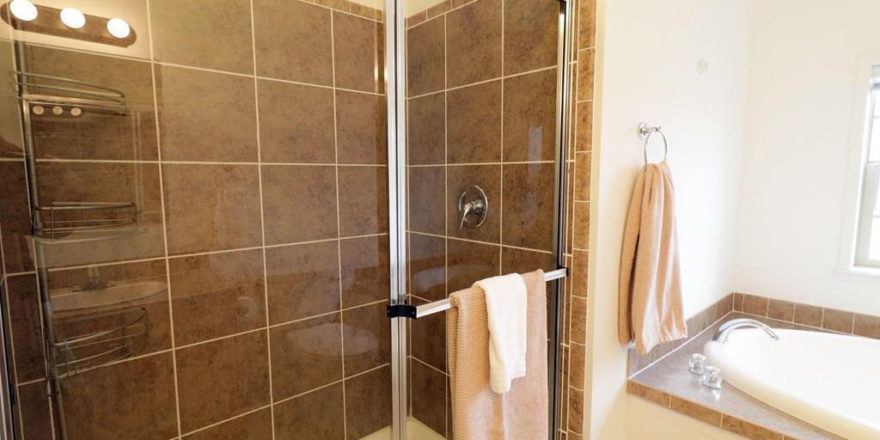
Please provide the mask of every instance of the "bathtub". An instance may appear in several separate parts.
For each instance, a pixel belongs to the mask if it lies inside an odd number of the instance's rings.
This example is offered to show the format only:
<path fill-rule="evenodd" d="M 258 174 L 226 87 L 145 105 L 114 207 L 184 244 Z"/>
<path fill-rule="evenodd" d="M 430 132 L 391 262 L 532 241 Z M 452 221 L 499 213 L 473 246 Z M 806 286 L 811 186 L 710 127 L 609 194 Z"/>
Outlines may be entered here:
<path fill-rule="evenodd" d="M 757 399 L 822 429 L 851 440 L 880 440 L 880 346 L 880 340 L 819 332 L 779 329 L 774 329 L 781 339 L 775 342 L 764 331 L 757 329 L 740 329 L 732 332 L 726 344 L 710 341 L 704 347 L 710 364 L 721 368 L 723 377 L 728 383 Z"/>

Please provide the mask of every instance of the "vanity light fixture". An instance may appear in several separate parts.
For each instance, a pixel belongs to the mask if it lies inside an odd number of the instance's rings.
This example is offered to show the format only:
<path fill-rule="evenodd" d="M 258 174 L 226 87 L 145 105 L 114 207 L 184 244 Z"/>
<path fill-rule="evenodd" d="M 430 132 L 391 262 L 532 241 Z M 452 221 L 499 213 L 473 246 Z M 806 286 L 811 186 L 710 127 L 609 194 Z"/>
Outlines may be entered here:
<path fill-rule="evenodd" d="M 38 33 L 47 35 L 121 47 L 125 48 L 134 44 L 137 39 L 136 30 L 125 20 L 119 17 L 107 18 L 88 14 L 77 8 L 71 7 L 60 9 L 26 0 L 0 0 L 0 19 L 8 24 L 17 31 Z"/>
<path fill-rule="evenodd" d="M 17 19 L 29 22 L 35 20 L 38 16 L 38 9 L 33 3 L 27 0 L 14 0 L 8 5 L 11 12 Z"/>
<path fill-rule="evenodd" d="M 85 25 L 86 21 L 85 15 L 77 9 L 68 7 L 61 10 L 60 14 L 60 18 L 63 23 L 70 28 L 75 29 L 80 29 Z"/>
<path fill-rule="evenodd" d="M 131 30 L 129 24 L 125 20 L 118 18 L 111 18 L 107 23 L 107 29 L 110 34 L 119 39 L 123 39 L 129 36 Z"/>

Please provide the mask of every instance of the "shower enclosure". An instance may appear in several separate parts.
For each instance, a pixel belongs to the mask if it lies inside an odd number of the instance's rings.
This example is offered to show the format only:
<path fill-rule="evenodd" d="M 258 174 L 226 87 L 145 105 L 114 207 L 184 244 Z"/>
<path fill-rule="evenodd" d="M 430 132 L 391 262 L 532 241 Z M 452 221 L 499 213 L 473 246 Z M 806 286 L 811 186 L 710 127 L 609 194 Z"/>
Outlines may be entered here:
<path fill-rule="evenodd" d="M 8 438 L 32 440 L 382 439 L 413 440 L 452 438 L 444 312 L 414 319 L 407 314 L 481 278 L 504 273 L 564 269 L 571 244 L 565 231 L 571 217 L 570 169 L 573 156 L 567 151 L 571 4 L 552 0 L 275 0 L 0 0 L 0 65 L 6 78 L 0 98 L 0 252 L 2 266 L 4 425 Z M 556 438 L 565 367 L 560 352 L 567 282 L 557 279 L 547 283 L 551 437 Z"/>

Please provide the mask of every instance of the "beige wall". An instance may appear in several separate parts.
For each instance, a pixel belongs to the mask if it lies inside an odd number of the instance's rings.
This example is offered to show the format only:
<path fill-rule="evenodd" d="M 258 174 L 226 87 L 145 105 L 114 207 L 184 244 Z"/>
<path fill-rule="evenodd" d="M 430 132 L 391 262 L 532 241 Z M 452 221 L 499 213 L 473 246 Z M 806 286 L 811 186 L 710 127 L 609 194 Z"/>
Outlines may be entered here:
<path fill-rule="evenodd" d="M 591 397 L 589 423 L 590 437 L 597 440 L 626 438 L 625 426 L 633 421 L 624 387 L 626 375 L 626 349 L 617 342 L 617 288 L 622 230 L 634 178 L 642 162 L 642 144 L 635 132 L 640 121 L 662 126 L 670 142 L 669 160 L 676 186 L 678 225 L 686 316 L 690 316 L 731 292 L 732 286 L 732 248 L 735 243 L 735 212 L 744 116 L 747 66 L 750 38 L 751 2 L 678 0 L 674 2 L 628 1 L 601 1 L 597 99 L 598 152 L 594 160 L 590 286 L 590 344 Z M 704 59 L 707 69 L 700 67 Z"/>

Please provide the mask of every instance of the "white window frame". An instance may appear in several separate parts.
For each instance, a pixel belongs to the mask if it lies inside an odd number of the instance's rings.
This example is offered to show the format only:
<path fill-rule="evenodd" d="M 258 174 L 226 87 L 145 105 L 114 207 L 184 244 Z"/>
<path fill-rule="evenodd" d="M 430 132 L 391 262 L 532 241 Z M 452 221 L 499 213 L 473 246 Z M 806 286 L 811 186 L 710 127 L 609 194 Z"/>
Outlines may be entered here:
<path fill-rule="evenodd" d="M 864 211 L 862 200 L 868 196 L 867 190 L 880 190 L 873 186 L 868 187 L 866 175 L 871 135 L 875 86 L 873 82 L 875 66 L 880 66 L 880 51 L 860 57 L 856 74 L 853 83 L 852 113 L 848 157 L 846 169 L 846 190 L 843 197 L 841 233 L 837 267 L 833 272 L 836 280 L 855 282 L 865 282 L 875 285 L 880 281 L 880 263 L 876 266 L 866 265 L 863 258 L 859 258 L 859 252 L 867 252 L 867 242 L 860 244 L 860 237 L 871 237 L 860 232 L 863 219 L 862 213 L 870 214 L 872 210 Z"/>
<path fill-rule="evenodd" d="M 874 214 L 877 210 L 878 190 L 880 190 L 880 161 L 870 161 L 870 148 L 874 137 L 880 137 L 880 133 L 875 133 L 873 129 L 874 121 L 880 119 L 880 116 L 875 116 L 875 108 L 877 100 L 880 96 L 880 78 L 874 77 L 872 81 L 869 93 L 863 143 L 864 147 L 862 172 L 860 197 L 855 245 L 854 266 L 868 268 L 880 269 L 880 259 L 871 259 L 869 255 L 870 243 L 872 234 L 880 234 L 880 230 L 876 231 L 872 230 L 874 218 L 880 218 Z"/>

